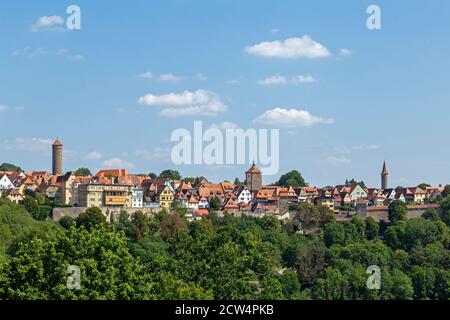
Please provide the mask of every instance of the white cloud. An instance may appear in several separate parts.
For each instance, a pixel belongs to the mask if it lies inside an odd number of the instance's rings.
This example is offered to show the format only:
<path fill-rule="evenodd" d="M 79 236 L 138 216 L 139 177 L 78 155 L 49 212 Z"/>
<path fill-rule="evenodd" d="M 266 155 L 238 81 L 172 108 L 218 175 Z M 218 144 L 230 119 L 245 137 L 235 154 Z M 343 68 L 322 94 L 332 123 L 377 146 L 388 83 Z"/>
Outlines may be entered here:
<path fill-rule="evenodd" d="M 100 160 L 102 158 L 102 154 L 100 152 L 94 151 L 86 155 L 83 159 L 87 160 L 96 161 Z"/>
<path fill-rule="evenodd" d="M 163 74 L 158 77 L 158 80 L 166 82 L 178 82 L 183 80 L 185 78 L 182 76 L 175 75 L 171 73 L 165 73 L 167 74 Z"/>
<path fill-rule="evenodd" d="M 214 123 L 210 126 L 210 128 L 214 128 L 222 130 L 231 129 L 238 129 L 239 127 L 236 123 L 225 121 L 223 122 L 218 124 Z"/>
<path fill-rule="evenodd" d="M 353 51 L 349 49 L 343 48 L 342 47 L 339 51 L 339 56 L 343 57 L 347 57 L 352 55 L 353 53 Z"/>
<path fill-rule="evenodd" d="M 291 79 L 291 83 L 295 84 L 308 83 L 313 83 L 318 81 L 313 77 L 310 75 L 299 75 L 297 76 L 296 76 Z"/>
<path fill-rule="evenodd" d="M 14 139 L 13 141 L 4 141 L 4 148 L 7 150 L 15 150 L 35 152 L 50 152 L 53 141 L 52 139 L 40 138 L 23 138 L 19 137 Z"/>
<path fill-rule="evenodd" d="M 348 146 L 338 147 L 334 147 L 333 150 L 337 153 L 348 154 L 353 152 L 354 151 L 370 151 L 379 149 L 379 146 L 375 145 L 355 145 L 353 146 Z"/>
<path fill-rule="evenodd" d="M 103 162 L 103 166 L 110 168 L 118 168 L 131 169 L 135 167 L 133 163 L 127 162 L 119 158 L 111 158 L 113 159 L 106 160 Z"/>
<path fill-rule="evenodd" d="M 296 85 L 306 83 L 313 83 L 318 81 L 315 78 L 310 75 L 298 75 L 293 77 L 289 79 L 284 76 L 278 75 L 274 75 L 261 80 L 257 80 L 257 84 L 265 86 L 274 86 L 279 85 L 292 84 Z"/>
<path fill-rule="evenodd" d="M 226 83 L 229 84 L 239 84 L 240 82 L 240 80 L 238 79 L 229 79 L 231 80 L 227 80 Z"/>
<path fill-rule="evenodd" d="M 53 15 L 51 16 L 43 16 L 39 17 L 35 24 L 33 24 L 32 29 L 33 32 L 46 31 L 62 31 L 65 29 L 61 26 L 63 26 L 64 22 L 63 18 L 61 16 Z"/>
<path fill-rule="evenodd" d="M 120 113 L 124 113 L 127 111 L 123 108 L 120 107 L 116 109 L 116 112 Z"/>
<path fill-rule="evenodd" d="M 321 44 L 315 41 L 307 35 L 302 36 L 304 37 L 295 37 L 280 41 L 262 42 L 245 48 L 245 52 L 258 56 L 266 57 L 289 58 L 320 58 L 330 56 L 331 54 L 328 49 Z"/>
<path fill-rule="evenodd" d="M 71 54 L 67 56 L 70 59 L 78 61 L 84 61 L 86 59 L 84 55 L 78 53 L 76 54 Z"/>
<path fill-rule="evenodd" d="M 196 79 L 200 81 L 207 81 L 208 79 L 206 76 L 201 73 L 197 73 L 196 75 Z"/>
<path fill-rule="evenodd" d="M 166 148 L 155 148 L 151 150 L 137 150 L 135 153 L 136 156 L 144 158 L 146 160 L 155 160 L 160 159 L 169 158 L 170 152 L 170 150 Z"/>
<path fill-rule="evenodd" d="M 152 106 L 161 106 L 165 108 L 160 111 L 160 115 L 170 117 L 188 116 L 195 115 L 211 116 L 216 115 L 219 113 L 226 112 L 228 108 L 220 99 L 218 95 L 213 92 L 200 89 L 194 92 L 189 91 L 185 91 L 181 93 L 173 93 L 158 95 L 148 94 L 139 98 L 139 103 L 143 105 Z"/>
<path fill-rule="evenodd" d="M 8 112 L 12 110 L 18 112 L 24 111 L 26 109 L 22 106 L 11 107 L 4 105 L 0 104 L 0 112 Z"/>
<path fill-rule="evenodd" d="M 138 75 L 137 76 L 138 79 L 150 79 L 154 77 L 152 73 L 149 71 L 147 71 L 143 73 Z"/>
<path fill-rule="evenodd" d="M 268 86 L 272 86 L 276 85 L 287 84 L 288 82 L 288 80 L 283 76 L 278 75 L 275 75 L 271 76 L 261 80 L 256 81 L 259 85 Z"/>
<path fill-rule="evenodd" d="M 276 34 L 280 32 L 281 30 L 277 28 L 273 28 L 272 30 L 271 28 L 271 33 L 274 34 Z"/>
<path fill-rule="evenodd" d="M 40 55 L 45 55 L 49 53 L 49 52 L 47 49 L 39 47 L 37 48 L 26 47 L 21 49 L 15 49 L 17 50 L 13 51 L 13 56 L 21 56 L 34 57 Z"/>
<path fill-rule="evenodd" d="M 22 49 L 17 49 L 11 54 L 16 57 L 23 56 L 31 58 L 38 56 L 45 55 L 59 56 L 64 57 L 70 60 L 79 61 L 83 61 L 87 58 L 83 54 L 71 52 L 69 49 L 64 48 L 53 51 L 42 47 L 34 48 L 30 47 L 26 47 Z"/>
<path fill-rule="evenodd" d="M 348 165 L 352 164 L 352 160 L 343 156 L 339 157 L 333 156 L 331 156 L 325 159 L 325 161 L 329 164 L 338 166 L 341 165 Z"/>
<path fill-rule="evenodd" d="M 319 117 L 311 115 L 308 111 L 304 110 L 296 109 L 274 108 L 275 109 L 268 110 L 254 120 L 255 123 L 270 125 L 275 125 L 287 127 L 302 127 L 311 126 L 317 124 L 329 124 L 334 123 L 334 119 L 326 118 Z"/>

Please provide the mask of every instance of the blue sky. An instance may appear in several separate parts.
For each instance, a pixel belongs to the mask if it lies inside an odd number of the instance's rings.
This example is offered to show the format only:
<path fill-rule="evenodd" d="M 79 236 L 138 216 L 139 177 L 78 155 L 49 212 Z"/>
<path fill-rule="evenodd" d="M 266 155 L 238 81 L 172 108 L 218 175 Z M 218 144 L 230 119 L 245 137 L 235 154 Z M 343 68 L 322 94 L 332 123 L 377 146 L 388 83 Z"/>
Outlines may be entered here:
<path fill-rule="evenodd" d="M 0 162 L 13 162 L 28 170 L 51 170 L 50 141 L 59 136 L 65 145 L 64 170 L 73 170 L 83 165 L 94 171 L 99 168 L 123 166 L 136 173 L 159 172 L 166 168 L 178 169 L 184 176 L 204 175 L 212 180 L 242 178 L 247 166 L 176 166 L 171 162 L 169 153 L 174 143 L 169 140 L 173 129 L 184 128 L 193 131 L 193 120 L 202 120 L 205 127 L 228 122 L 243 128 L 275 127 L 280 129 L 280 170 L 278 176 L 263 177 L 267 184 L 288 170 L 298 169 L 311 185 L 337 184 L 354 177 L 377 187 L 383 160 L 388 162 L 391 184 L 413 186 L 423 182 L 438 184 L 450 183 L 450 150 L 446 143 L 449 139 L 450 7 L 448 1 L 186 1 L 10 1 L 3 3 L 0 15 Z M 139 98 L 150 94 L 155 100 L 171 93 L 178 97 L 186 90 L 195 95 L 198 90 L 209 93 L 205 109 L 217 102 L 225 106 L 226 111 L 185 115 L 180 110 L 168 117 L 163 111 L 172 107 L 139 103 Z M 261 43 L 268 42 L 270 47 L 289 38 L 297 38 L 318 45 L 309 55 L 290 57 L 277 53 L 271 57 L 262 55 Z M 63 30 L 65 25 L 55 18 L 47 27 L 39 17 L 60 16 L 64 21 L 68 16 L 66 9 L 71 3 L 81 7 L 81 30 Z M 285 110 L 295 109 L 294 117 L 286 123 L 270 124 L 253 121 L 274 108 Z M 367 6 L 377 4 L 381 9 L 382 30 L 367 30 Z M 299 114 L 300 109 L 308 112 L 306 119 Z"/>

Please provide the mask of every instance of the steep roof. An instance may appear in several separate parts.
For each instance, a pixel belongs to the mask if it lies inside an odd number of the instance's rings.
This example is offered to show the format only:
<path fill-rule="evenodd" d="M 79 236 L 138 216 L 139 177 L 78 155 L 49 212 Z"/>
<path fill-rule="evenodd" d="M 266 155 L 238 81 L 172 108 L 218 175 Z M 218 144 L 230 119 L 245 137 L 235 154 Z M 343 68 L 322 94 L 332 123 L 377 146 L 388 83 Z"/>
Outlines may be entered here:
<path fill-rule="evenodd" d="M 60 141 L 58 137 L 53 143 L 52 145 L 55 146 L 62 146 L 63 145 L 61 141 Z"/>
<path fill-rule="evenodd" d="M 101 170 L 97 172 L 96 176 L 104 176 L 108 175 L 117 176 L 126 176 L 128 175 L 128 171 L 125 169 L 108 169 L 106 170 Z"/>
<path fill-rule="evenodd" d="M 261 174 L 261 170 L 260 169 L 256 167 L 255 163 L 253 162 L 252 166 L 246 171 L 246 174 L 250 173 L 257 174 Z"/>
<path fill-rule="evenodd" d="M 382 172 L 380 173 L 384 174 L 388 174 L 387 165 L 386 167 L 386 162 L 384 162 Z"/>

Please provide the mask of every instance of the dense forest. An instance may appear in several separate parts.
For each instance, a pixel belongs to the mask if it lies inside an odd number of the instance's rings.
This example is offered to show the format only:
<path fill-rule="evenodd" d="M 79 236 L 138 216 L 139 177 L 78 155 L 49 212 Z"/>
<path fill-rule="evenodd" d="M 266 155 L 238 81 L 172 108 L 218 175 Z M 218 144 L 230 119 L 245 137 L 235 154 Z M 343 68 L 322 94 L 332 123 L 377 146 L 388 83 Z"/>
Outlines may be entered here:
<path fill-rule="evenodd" d="M 164 211 L 150 218 L 139 212 L 129 216 L 124 212 L 111 223 L 107 223 L 99 208 L 90 208 L 75 219 L 65 217 L 57 223 L 29 211 L 40 212 L 31 199 L 19 206 L 6 199 L 0 199 L 0 299 L 443 299 L 448 300 L 450 296 L 450 196 L 442 200 L 442 211 L 428 210 L 422 218 L 406 220 L 406 205 L 395 201 L 389 208 L 390 223 L 378 223 L 370 218 L 364 220 L 356 216 L 349 222 L 335 223 L 333 214 L 325 208 L 305 204 L 298 207 L 294 221 L 282 222 L 270 216 L 261 218 L 225 216 L 219 218 L 214 211 L 200 221 L 187 222 L 185 209 L 175 206 L 170 214 Z M 369 290 L 366 285 L 368 277 L 367 267 L 377 265 L 381 271 L 381 289 Z M 80 289 L 67 287 L 69 265 L 79 266 L 80 272 Z"/>

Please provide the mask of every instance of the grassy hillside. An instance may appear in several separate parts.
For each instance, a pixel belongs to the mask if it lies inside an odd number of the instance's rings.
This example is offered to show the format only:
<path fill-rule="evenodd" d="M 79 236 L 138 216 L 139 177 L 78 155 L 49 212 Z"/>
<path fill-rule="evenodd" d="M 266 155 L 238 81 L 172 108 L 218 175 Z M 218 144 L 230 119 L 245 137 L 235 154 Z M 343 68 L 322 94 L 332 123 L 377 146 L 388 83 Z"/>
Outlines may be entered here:
<path fill-rule="evenodd" d="M 8 250 L 13 250 L 14 246 L 15 240 L 26 238 L 32 235 L 40 234 L 44 237 L 47 235 L 52 235 L 61 229 L 60 226 L 52 221 L 35 221 L 26 210 L 19 206 L 5 199 L 0 198 L 0 263 L 6 260 Z"/>

